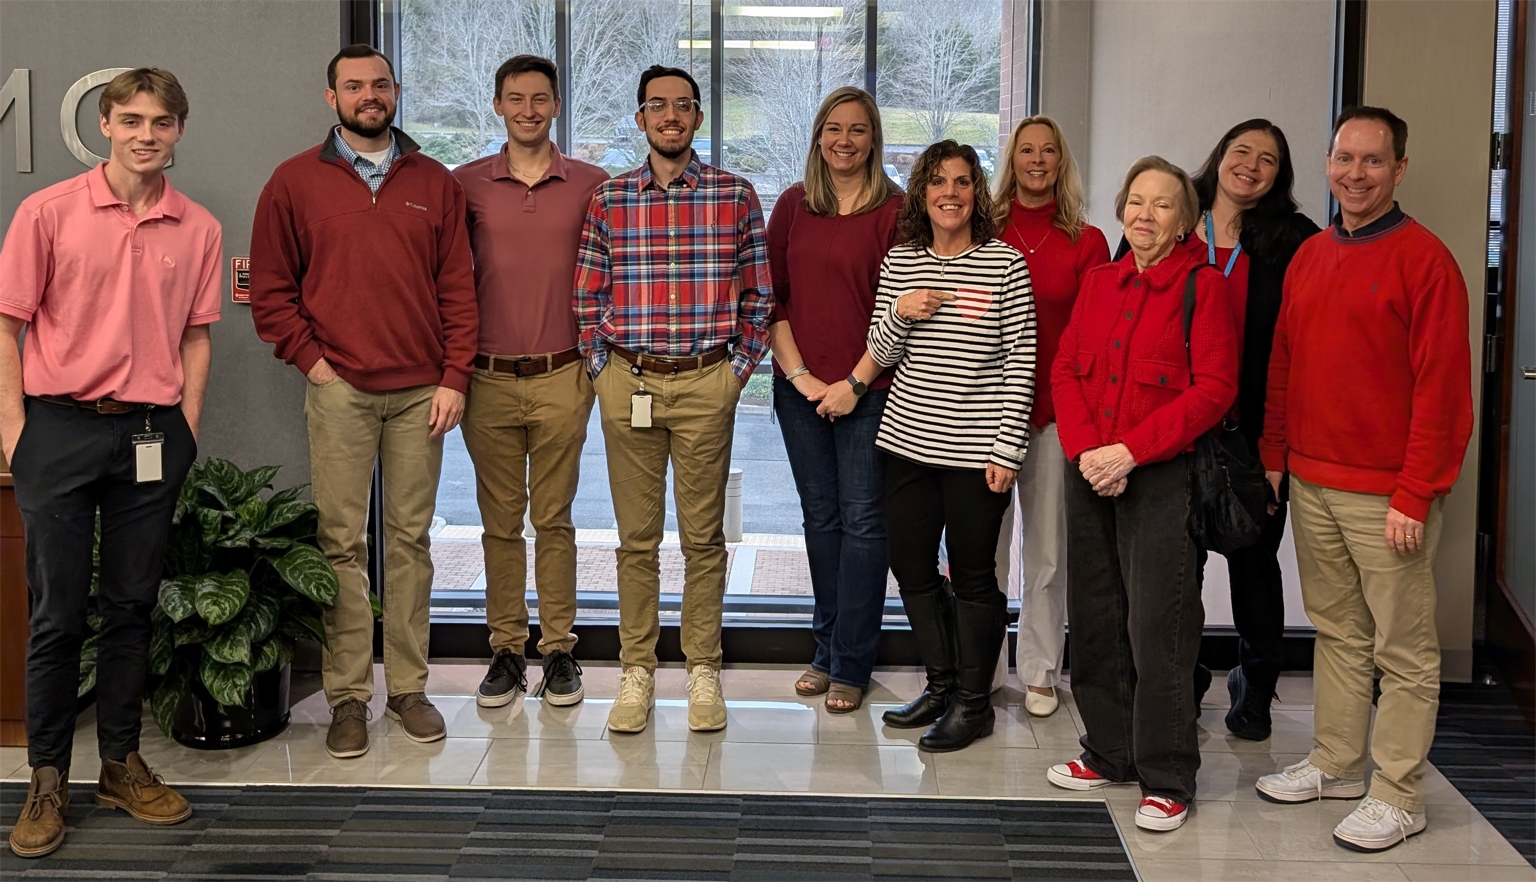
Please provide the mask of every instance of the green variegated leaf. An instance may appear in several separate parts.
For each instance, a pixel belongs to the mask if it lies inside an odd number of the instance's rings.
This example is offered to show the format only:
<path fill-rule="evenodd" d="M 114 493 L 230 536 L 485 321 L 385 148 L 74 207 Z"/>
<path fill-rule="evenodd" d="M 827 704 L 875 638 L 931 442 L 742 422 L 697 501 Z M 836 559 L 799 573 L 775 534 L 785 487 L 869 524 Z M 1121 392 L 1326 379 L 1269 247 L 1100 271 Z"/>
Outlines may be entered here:
<path fill-rule="evenodd" d="M 286 503 L 300 500 L 303 493 L 310 485 L 306 483 L 292 486 L 275 492 L 267 499 L 269 508 Z"/>
<path fill-rule="evenodd" d="M 214 544 L 223 532 L 223 525 L 224 513 L 217 509 L 211 508 L 200 508 L 196 510 L 198 520 L 202 529 L 202 539 L 205 544 Z"/>
<path fill-rule="evenodd" d="M 255 536 L 251 542 L 254 547 L 275 552 L 284 552 L 295 544 L 295 540 L 283 537 Z M 278 559 L 282 554 L 274 554 L 272 559 Z"/>
<path fill-rule="evenodd" d="M 185 674 L 178 676 L 167 676 L 158 683 L 151 696 L 151 709 L 156 722 L 163 734 L 170 738 L 175 711 L 189 685 Z"/>
<path fill-rule="evenodd" d="M 288 525 L 314 509 L 312 504 L 300 501 L 290 501 L 276 502 L 270 501 L 266 503 L 265 520 L 261 523 L 258 532 L 262 534 L 266 534 Z"/>
<path fill-rule="evenodd" d="M 328 644 L 325 636 L 323 623 L 320 619 L 290 613 L 279 625 L 278 629 L 280 633 L 296 640 L 315 640 L 324 646 Z"/>
<path fill-rule="evenodd" d="M 204 644 L 204 652 L 214 660 L 228 664 L 249 664 L 251 660 L 251 643 L 248 630 L 242 628 L 237 624 L 221 629 Z"/>
<path fill-rule="evenodd" d="M 212 697 L 222 706 L 245 706 L 246 698 L 251 686 L 252 672 L 250 664 L 231 664 L 219 662 L 210 655 L 204 655 L 199 673 L 201 681 Z"/>
<path fill-rule="evenodd" d="M 243 475 L 242 503 L 257 496 L 260 491 L 270 487 L 274 478 L 280 470 L 279 466 L 269 465 L 255 468 Z"/>
<path fill-rule="evenodd" d="M 249 548 L 255 536 L 254 530 L 238 520 L 231 520 L 229 531 L 217 541 L 217 546 L 221 548 Z"/>
<path fill-rule="evenodd" d="M 231 620 L 240 612 L 250 594 L 249 574 L 242 569 L 226 574 L 213 574 L 205 576 L 198 581 L 195 605 L 199 614 L 211 625 L 219 625 Z"/>
<path fill-rule="evenodd" d="M 81 650 L 79 671 L 80 675 L 77 696 L 83 696 L 95 687 L 97 676 L 97 664 L 100 634 L 93 634 L 84 641 Z"/>
<path fill-rule="evenodd" d="M 381 601 L 377 594 L 369 590 L 368 595 L 372 616 L 376 619 L 383 615 L 383 610 Z"/>
<path fill-rule="evenodd" d="M 276 636 L 271 639 L 264 641 L 253 653 L 253 659 L 251 665 L 253 672 L 258 673 L 269 671 L 277 666 L 282 654 L 281 649 L 284 637 Z"/>
<path fill-rule="evenodd" d="M 182 622 L 195 613 L 196 577 L 183 575 L 169 580 L 162 581 L 158 601 L 158 606 L 172 622 Z"/>
<path fill-rule="evenodd" d="M 173 525 L 179 525 L 186 512 L 195 507 L 198 489 L 197 483 L 200 478 L 200 464 L 194 464 L 189 471 L 181 486 L 172 521 Z"/>
<path fill-rule="evenodd" d="M 162 676 L 168 671 L 174 656 L 174 649 L 173 624 L 167 621 L 153 622 L 149 652 L 150 674 L 155 677 Z"/>
<path fill-rule="evenodd" d="M 225 511 L 232 513 L 245 498 L 246 481 L 244 473 L 230 461 L 217 458 L 210 458 L 205 461 L 200 488 L 211 494 L 223 507 Z"/>
<path fill-rule="evenodd" d="M 174 643 L 176 647 L 205 643 L 213 635 L 214 627 L 197 618 L 191 618 L 176 625 L 173 634 Z"/>
<path fill-rule="evenodd" d="M 299 593 L 317 602 L 328 606 L 332 603 L 339 588 L 336 572 L 331 564 L 317 548 L 307 545 L 296 545 L 274 563 L 274 567 L 282 578 Z"/>
<path fill-rule="evenodd" d="M 86 621 L 88 629 L 92 632 L 100 632 L 102 625 L 103 617 L 97 606 L 93 605 L 87 609 Z"/>
<path fill-rule="evenodd" d="M 278 601 L 268 594 L 253 592 L 242 613 L 242 620 L 250 620 L 250 638 L 252 642 L 264 640 L 276 629 L 281 610 Z"/>
<path fill-rule="evenodd" d="M 276 639 L 279 644 L 279 657 L 275 667 L 280 669 L 291 664 L 293 659 L 295 650 L 294 643 L 291 639 L 281 637 Z"/>
<path fill-rule="evenodd" d="M 268 504 L 259 497 L 253 495 L 245 500 L 236 511 L 239 521 L 254 531 L 260 529 L 267 516 Z"/>

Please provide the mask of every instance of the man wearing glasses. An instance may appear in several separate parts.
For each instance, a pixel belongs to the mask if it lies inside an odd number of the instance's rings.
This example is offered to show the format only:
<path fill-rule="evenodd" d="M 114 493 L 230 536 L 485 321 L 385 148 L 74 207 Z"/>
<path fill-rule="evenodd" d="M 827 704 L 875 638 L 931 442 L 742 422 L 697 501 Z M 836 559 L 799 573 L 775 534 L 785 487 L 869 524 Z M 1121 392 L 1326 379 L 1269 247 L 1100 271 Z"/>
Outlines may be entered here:
<path fill-rule="evenodd" d="M 666 525 L 665 479 L 669 460 L 674 473 L 677 524 L 686 566 L 679 635 L 689 671 L 689 727 L 697 732 L 722 729 L 728 720 L 719 681 L 722 603 L 728 569 L 722 521 L 736 405 L 740 391 L 767 350 L 772 297 L 764 224 L 758 199 L 749 181 L 702 163 L 690 145 L 704 118 L 698 85 L 686 71 L 657 65 L 641 74 L 635 120 L 651 146 L 647 163 L 598 187 L 589 209 L 578 254 L 575 281 L 579 340 L 598 398 L 620 541 L 617 558 L 622 673 L 619 695 L 608 717 L 610 731 L 642 732 L 653 705 L 660 584 L 658 550 Z"/>

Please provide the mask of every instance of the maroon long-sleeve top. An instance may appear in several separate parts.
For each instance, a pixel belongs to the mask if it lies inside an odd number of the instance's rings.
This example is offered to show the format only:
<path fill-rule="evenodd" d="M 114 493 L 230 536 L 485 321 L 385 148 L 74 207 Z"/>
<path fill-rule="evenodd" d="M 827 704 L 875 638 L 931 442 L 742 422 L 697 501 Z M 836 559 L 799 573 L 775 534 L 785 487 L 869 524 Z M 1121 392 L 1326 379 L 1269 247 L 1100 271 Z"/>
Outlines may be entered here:
<path fill-rule="evenodd" d="M 1087 450 L 1124 442 L 1139 465 L 1163 461 L 1192 448 L 1194 441 L 1218 422 L 1236 400 L 1238 348 L 1228 300 L 1226 279 L 1214 268 L 1201 270 L 1197 278 L 1196 302 L 1187 354 L 1183 328 L 1184 291 L 1189 271 L 1205 262 L 1189 249 L 1176 247 L 1170 255 L 1144 271 L 1138 271 L 1133 253 L 1088 271 L 1053 364 L 1052 378 L 1060 440 L 1067 458 L 1074 461 Z"/>
<path fill-rule="evenodd" d="M 866 339 L 874 309 L 881 262 L 895 242 L 902 196 L 894 196 L 870 212 L 824 217 L 812 214 L 805 205 L 803 184 L 797 183 L 785 191 L 776 203 L 767 230 L 775 302 L 774 321 L 789 321 L 803 361 L 814 377 L 830 384 L 848 376 L 866 351 Z M 892 381 L 888 371 L 869 384 L 870 388 L 887 388 Z M 775 356 L 775 375 L 782 377 L 784 373 Z"/>

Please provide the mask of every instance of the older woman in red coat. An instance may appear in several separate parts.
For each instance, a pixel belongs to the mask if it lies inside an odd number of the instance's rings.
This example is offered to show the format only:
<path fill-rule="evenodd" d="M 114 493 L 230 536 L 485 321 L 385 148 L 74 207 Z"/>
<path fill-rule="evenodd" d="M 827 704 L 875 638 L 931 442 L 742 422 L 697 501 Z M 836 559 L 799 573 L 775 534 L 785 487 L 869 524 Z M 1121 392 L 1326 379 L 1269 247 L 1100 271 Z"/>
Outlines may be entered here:
<path fill-rule="evenodd" d="M 1186 173 L 1157 156 L 1133 164 L 1115 205 L 1132 253 L 1088 271 L 1053 365 L 1052 381 L 1061 445 L 1070 463 L 1066 491 L 1073 692 L 1086 730 L 1081 757 L 1048 770 L 1048 781 L 1064 788 L 1086 790 L 1118 782 L 1140 782 L 1143 798 L 1135 819 L 1139 828 L 1174 830 L 1186 820 L 1200 761 L 1190 674 L 1197 660 L 1204 620 L 1194 544 L 1186 527 L 1191 493 L 1187 455 L 1197 438 L 1218 423 L 1235 400 L 1238 348 L 1222 275 L 1183 243 L 1199 217 L 1196 193 Z M 1183 324 L 1186 285 L 1195 279 L 1195 307 L 1187 344 Z"/>

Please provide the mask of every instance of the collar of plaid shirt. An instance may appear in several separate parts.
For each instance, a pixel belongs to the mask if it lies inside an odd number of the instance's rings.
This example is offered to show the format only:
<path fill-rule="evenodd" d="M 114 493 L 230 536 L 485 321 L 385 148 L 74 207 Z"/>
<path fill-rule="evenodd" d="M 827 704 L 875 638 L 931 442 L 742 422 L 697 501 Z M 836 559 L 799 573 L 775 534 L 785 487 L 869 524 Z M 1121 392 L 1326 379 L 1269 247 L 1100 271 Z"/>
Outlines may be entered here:
<path fill-rule="evenodd" d="M 679 178 L 689 189 L 697 191 L 698 187 L 702 163 L 697 153 L 690 148 L 690 160 Z M 648 188 L 665 189 L 654 176 L 649 155 L 639 171 L 638 190 L 642 192 Z"/>
<path fill-rule="evenodd" d="M 354 168 L 367 184 L 372 192 L 377 193 L 394 161 L 402 154 L 393 130 L 390 130 L 390 145 L 382 162 L 376 164 L 360 154 L 349 145 L 341 133 L 341 126 L 337 125 L 333 130 L 333 141 L 338 155 L 345 160 Z"/>

